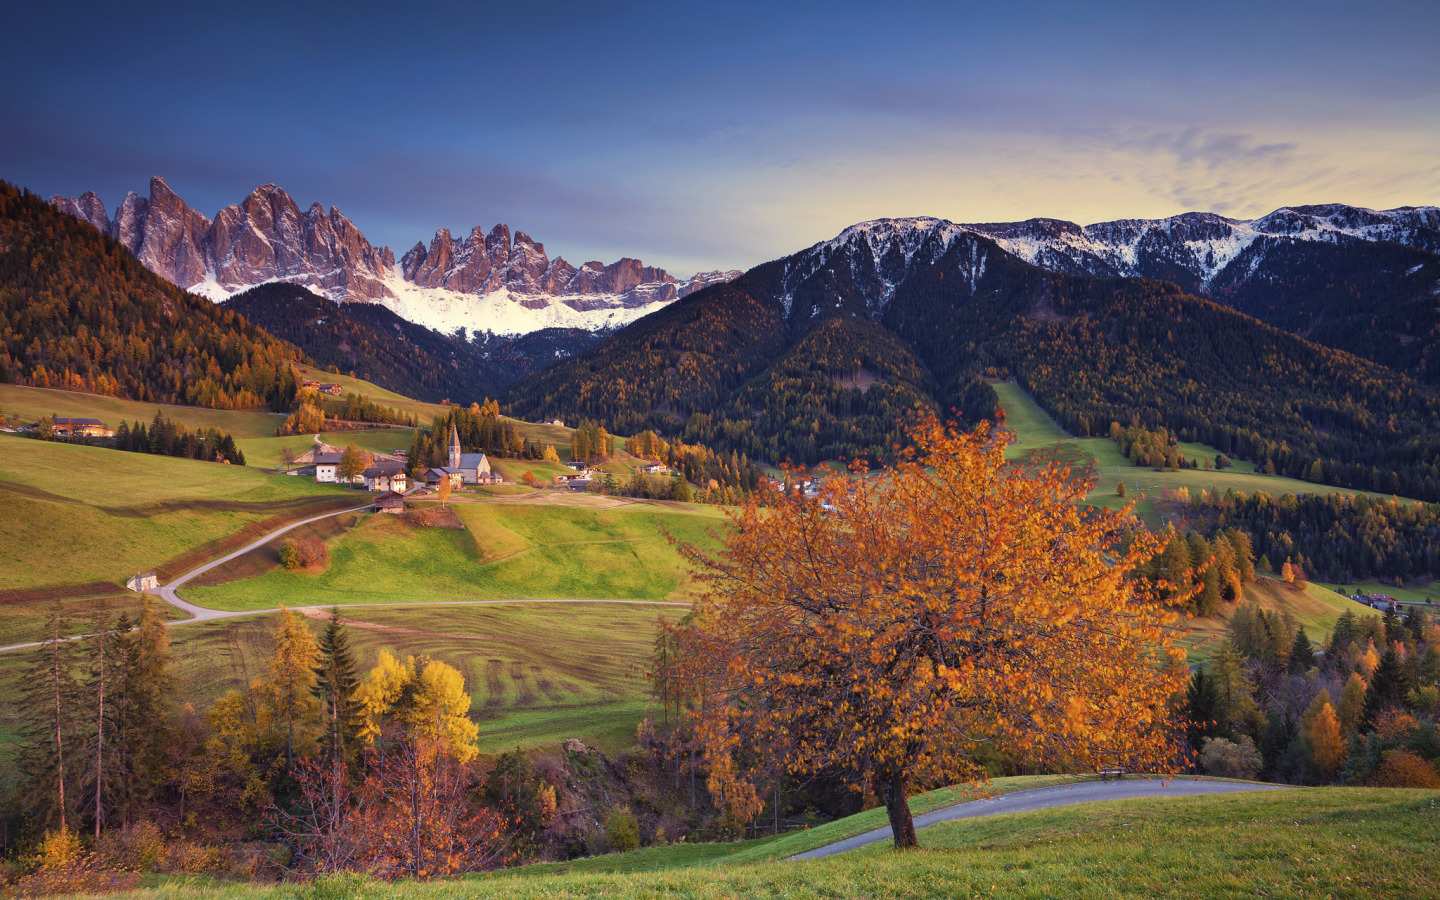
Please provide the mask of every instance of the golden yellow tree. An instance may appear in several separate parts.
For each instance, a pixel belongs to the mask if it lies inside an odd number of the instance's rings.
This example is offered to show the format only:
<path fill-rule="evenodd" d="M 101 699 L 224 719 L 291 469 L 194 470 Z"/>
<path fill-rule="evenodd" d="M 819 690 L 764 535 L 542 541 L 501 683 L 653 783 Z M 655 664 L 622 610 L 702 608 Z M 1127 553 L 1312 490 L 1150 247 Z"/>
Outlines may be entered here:
<path fill-rule="evenodd" d="M 303 618 L 283 608 L 273 634 L 275 649 L 268 663 L 266 676 L 252 683 L 252 690 L 272 709 L 274 721 L 285 726 L 286 768 L 293 766 L 297 728 L 302 732 L 302 742 L 312 736 L 320 705 L 313 693 L 319 656 L 319 645 Z"/>
<path fill-rule="evenodd" d="M 1367 687 L 1365 680 L 1360 677 L 1358 673 L 1352 673 L 1341 693 L 1340 705 L 1338 713 L 1342 730 L 1348 732 L 1356 729 L 1363 715 L 1364 703 Z"/>
<path fill-rule="evenodd" d="M 1312 762 L 1316 770 L 1326 776 L 1333 775 L 1338 769 L 1345 756 L 1345 747 L 1342 735 L 1339 717 L 1327 691 L 1322 690 L 1316 697 L 1302 718 L 1305 739 L 1309 746 Z"/>
<path fill-rule="evenodd" d="M 452 492 L 453 486 L 448 474 L 444 474 L 437 483 L 437 493 L 441 502 L 442 508 L 445 508 L 448 500 Z"/>
<path fill-rule="evenodd" d="M 409 656 L 403 663 L 382 649 L 376 664 L 356 693 L 365 718 L 362 736 L 371 744 L 381 736 L 388 721 L 399 724 L 411 738 L 418 737 L 440 741 L 460 764 L 467 763 L 477 755 L 478 726 L 469 718 L 471 699 L 465 688 L 463 675 L 455 668 L 441 661 Z"/>
<path fill-rule="evenodd" d="M 704 698 L 695 723 L 710 773 L 710 788 L 743 819 L 759 809 L 755 782 L 766 774 L 841 771 L 854 789 L 872 787 L 886 804 L 897 847 L 917 846 L 907 798 L 916 788 L 983 777 L 974 755 L 981 741 L 1006 748 L 1034 766 L 1071 770 L 1111 768 L 1170 771 L 1176 759 L 1167 699 L 1183 687 L 1185 673 L 1165 628 L 1176 618 L 1137 570 L 1159 551 L 1160 539 L 1130 525 L 1126 514 L 1080 506 L 1091 484 L 1057 463 L 1012 467 L 1002 456 L 1008 433 L 998 430 L 957 431 L 930 418 L 910 429 L 916 450 L 873 477 L 829 480 L 817 498 L 776 492 L 736 514 L 722 553 L 683 550 L 700 567 L 704 590 L 691 625 L 675 631 L 683 650 L 663 676 Z"/>

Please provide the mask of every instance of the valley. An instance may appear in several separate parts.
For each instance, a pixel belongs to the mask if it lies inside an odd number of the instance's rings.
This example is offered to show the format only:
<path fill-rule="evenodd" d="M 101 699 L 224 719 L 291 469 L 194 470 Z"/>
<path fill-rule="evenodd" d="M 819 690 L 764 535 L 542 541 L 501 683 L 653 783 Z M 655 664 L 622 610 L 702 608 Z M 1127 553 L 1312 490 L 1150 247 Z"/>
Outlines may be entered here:
<path fill-rule="evenodd" d="M 1303 788 L 1341 819 L 1383 806 L 1405 830 L 1430 796 L 1380 791 L 1429 785 L 1436 634 L 1423 608 L 1396 619 L 1346 594 L 1429 601 L 1440 555 L 1427 535 L 1440 491 L 1440 396 L 1413 357 L 1382 366 L 1383 341 L 1352 349 L 1295 335 L 1309 320 L 1242 315 L 1258 289 L 1229 268 L 1241 260 L 1274 281 L 1299 257 L 1326 266 L 1335 247 L 1376 291 L 1396 285 L 1375 267 L 1435 255 L 1428 215 L 1299 208 L 1260 221 L 1175 219 L 1112 228 L 1052 223 L 963 227 L 943 220 L 879 220 L 743 273 L 685 283 L 631 260 L 570 270 L 523 234 L 440 235 L 395 263 L 334 209 L 291 216 L 277 187 L 274 257 L 201 284 L 221 305 L 175 288 L 212 259 L 231 218 L 258 227 L 257 195 L 211 222 L 188 208 L 161 183 L 102 222 L 96 200 L 74 204 L 87 226 L 26 195 L 6 199 L 15 234 L 49 228 L 47 289 L 83 314 L 12 305 L 5 320 L 0 447 L 0 646 L 41 643 L 0 653 L 0 774 L 16 785 L 36 770 L 37 683 L 91 704 L 108 647 L 163 671 L 168 747 L 152 747 L 148 809 L 199 802 L 220 825 L 197 840 L 230 847 L 257 803 L 292 803 L 296 772 L 278 750 L 302 734 L 302 759 L 326 753 L 324 708 L 338 722 L 336 664 L 356 690 L 354 765 L 378 778 L 382 748 L 423 733 L 392 711 L 446 689 L 446 735 L 474 759 L 472 790 L 519 810 L 513 834 L 536 864 L 500 877 L 496 891 L 559 883 L 581 895 L 617 888 L 767 891 L 807 866 L 834 867 L 852 885 L 867 885 L 876 848 L 811 864 L 786 859 L 884 821 L 874 791 L 852 791 L 826 770 L 812 782 L 751 770 L 748 756 L 706 757 L 705 717 L 723 698 L 675 674 L 711 651 L 685 642 L 755 618 L 717 616 L 701 558 L 728 560 L 755 532 L 793 520 L 823 531 L 860 515 L 846 463 L 899 473 L 927 415 L 1002 422 L 1012 438 L 993 478 L 1043 478 L 1031 464 L 1056 459 L 1096 481 L 1047 519 L 1159 534 L 1154 560 L 1126 577 L 1170 597 L 1128 659 L 1134 677 L 1174 680 L 1157 702 L 1186 723 L 1142 769 L 1347 789 Z M 1163 818 L 1142 799 L 924 828 L 925 844 L 960 853 L 970 835 L 1071 835 L 1147 823 L 1152 856 L 1166 839 L 1301 814 L 1278 795 L 1175 800 Z M 504 325 L 476 335 L 438 333 L 410 304 L 512 304 L 574 309 L 576 283 L 609 318 L 577 320 L 569 331 Z M 968 773 L 1000 792 L 1036 788 L 1103 765 L 1060 763 L 1023 744 L 968 749 Z M 791 566 L 808 591 L 886 574 L 869 556 L 890 537 L 872 534 L 836 555 Z M 361 270 L 338 277 L 278 253 L 295 221 L 346 251 Z M 177 593 L 203 620 L 124 588 L 128 578 L 154 571 L 161 586 L 255 542 L 262 544 L 184 581 Z M 956 803 L 965 787 L 917 779 L 906 815 Z M 742 567 L 744 581 L 815 537 L 803 527 Z M 276 680 L 294 646 L 306 661 L 290 673 L 314 700 L 282 705 Z M 1342 763 L 1318 756 L 1315 714 L 1333 714 Z M 1057 637 L 1070 677 L 1105 646 Z M 1133 894 L 1158 883 L 1109 860 Z M 392 702 L 372 693 L 389 677 L 411 678 Z M 68 273 L 101 263 L 108 274 L 93 287 Z M 97 740 L 78 704 L 71 728 L 79 741 Z M 810 639 L 803 628 L 770 645 L 779 654 Z M 93 419 L 94 437 L 68 436 L 69 419 Z M 144 338 L 144 323 L 158 314 L 177 324 Z M 177 775 L 217 786 L 204 801 Z M 100 637 L 122 614 L 139 629 Z M 1042 853 L 1047 872 L 1076 861 Z"/>

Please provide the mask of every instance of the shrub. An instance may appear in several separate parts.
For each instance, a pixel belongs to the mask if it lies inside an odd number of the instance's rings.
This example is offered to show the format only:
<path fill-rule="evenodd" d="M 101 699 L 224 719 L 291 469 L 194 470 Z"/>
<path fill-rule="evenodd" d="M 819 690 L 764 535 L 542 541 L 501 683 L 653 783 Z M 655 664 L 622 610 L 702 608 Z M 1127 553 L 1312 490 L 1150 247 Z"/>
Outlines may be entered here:
<path fill-rule="evenodd" d="M 607 836 L 612 849 L 617 852 L 627 852 L 637 849 L 640 844 L 640 840 L 638 824 L 632 812 L 625 808 L 619 808 L 612 811 L 609 817 L 607 825 Z"/>
<path fill-rule="evenodd" d="M 1385 753 L 1381 765 L 1373 777 L 1372 784 L 1382 787 L 1440 789 L 1440 775 L 1435 766 L 1416 754 L 1407 750 L 1393 750 Z"/>
<path fill-rule="evenodd" d="M 328 559 L 328 548 L 323 542 L 313 537 L 290 538 L 282 543 L 279 553 L 281 562 L 288 571 L 324 565 Z"/>
<path fill-rule="evenodd" d="M 1207 739 L 1203 745 L 1200 758 L 1201 766 L 1206 773 L 1214 776 L 1243 779 L 1253 779 L 1262 767 L 1262 758 L 1249 736 L 1241 735 L 1235 742 L 1222 738 Z"/>

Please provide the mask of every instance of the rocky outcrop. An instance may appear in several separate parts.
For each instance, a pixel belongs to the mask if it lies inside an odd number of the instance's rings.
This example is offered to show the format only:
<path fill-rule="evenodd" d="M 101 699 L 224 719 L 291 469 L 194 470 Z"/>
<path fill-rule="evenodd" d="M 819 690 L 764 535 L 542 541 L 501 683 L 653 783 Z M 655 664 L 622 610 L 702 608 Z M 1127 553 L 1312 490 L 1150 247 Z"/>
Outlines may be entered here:
<path fill-rule="evenodd" d="M 475 299 L 495 295 L 528 310 L 542 310 L 559 305 L 580 313 L 608 312 L 592 326 L 611 329 L 628 317 L 607 314 L 673 301 L 703 287 L 738 276 L 738 271 L 701 273 L 684 282 L 628 256 L 610 265 L 591 261 L 578 268 L 559 257 L 550 260 L 542 243 L 501 223 L 486 232 L 477 226 L 461 239 L 442 227 L 427 245 L 418 242 L 396 263 L 390 248 L 372 246 L 356 226 L 333 206 L 327 211 L 318 203 L 303 211 L 285 191 L 272 183 L 255 188 L 244 200 L 221 210 L 212 221 L 189 207 L 160 177 L 152 178 L 148 198 L 129 193 L 111 219 L 99 197 L 90 191 L 77 198 L 53 197 L 50 204 L 116 238 L 153 271 L 176 284 L 219 301 L 260 283 L 283 281 L 304 285 L 338 302 L 371 301 L 385 303 L 415 321 L 447 329 L 459 324 L 475 328 Z M 412 286 L 440 293 L 400 300 Z M 558 314 L 556 324 L 585 321 Z M 467 307 L 471 312 L 452 322 Z"/>

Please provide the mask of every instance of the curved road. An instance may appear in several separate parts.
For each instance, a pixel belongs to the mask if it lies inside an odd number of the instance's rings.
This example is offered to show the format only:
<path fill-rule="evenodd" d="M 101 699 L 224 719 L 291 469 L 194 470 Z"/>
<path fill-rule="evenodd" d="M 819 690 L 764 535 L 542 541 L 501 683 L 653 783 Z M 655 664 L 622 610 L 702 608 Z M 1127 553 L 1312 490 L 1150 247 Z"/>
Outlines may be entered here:
<path fill-rule="evenodd" d="M 191 618 L 166 621 L 167 626 L 187 625 L 201 622 L 268 614 L 280 611 L 281 607 L 238 611 L 219 610 L 196 605 L 179 597 L 177 589 L 198 576 L 260 547 L 294 529 L 323 519 L 369 509 L 371 504 L 321 515 L 295 522 L 267 534 L 241 548 L 187 572 L 158 589 L 158 595 L 169 604 L 190 614 Z M 689 607 L 689 603 L 680 602 L 589 598 L 530 598 L 519 599 L 337 604 L 328 604 L 285 607 L 292 611 L 327 610 L 336 606 L 347 608 L 498 605 L 545 603 L 577 603 Z M 39 646 L 45 642 L 29 642 L 0 647 L 0 653 Z M 94 634 L 71 635 L 64 640 L 84 640 Z"/>
<path fill-rule="evenodd" d="M 916 830 L 947 821 L 1045 809 L 1098 801 L 1154 797 L 1174 797 L 1284 789 L 1279 785 L 1198 780 L 1192 777 L 1180 777 L 1167 781 L 1157 777 L 1087 782 L 1021 791 L 936 809 L 914 818 Z M 893 840 L 893 833 L 889 825 L 787 858 L 791 861 L 821 858 L 883 841 Z"/>

